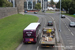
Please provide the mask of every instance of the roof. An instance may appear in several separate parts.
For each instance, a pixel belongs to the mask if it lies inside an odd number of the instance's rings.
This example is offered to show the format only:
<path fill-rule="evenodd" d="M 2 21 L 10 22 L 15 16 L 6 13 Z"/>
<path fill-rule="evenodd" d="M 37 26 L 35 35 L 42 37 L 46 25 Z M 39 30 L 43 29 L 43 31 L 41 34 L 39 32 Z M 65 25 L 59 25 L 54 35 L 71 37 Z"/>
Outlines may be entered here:
<path fill-rule="evenodd" d="M 38 23 L 31 23 L 23 30 L 36 30 L 36 29 L 40 23 L 36 22 Z"/>

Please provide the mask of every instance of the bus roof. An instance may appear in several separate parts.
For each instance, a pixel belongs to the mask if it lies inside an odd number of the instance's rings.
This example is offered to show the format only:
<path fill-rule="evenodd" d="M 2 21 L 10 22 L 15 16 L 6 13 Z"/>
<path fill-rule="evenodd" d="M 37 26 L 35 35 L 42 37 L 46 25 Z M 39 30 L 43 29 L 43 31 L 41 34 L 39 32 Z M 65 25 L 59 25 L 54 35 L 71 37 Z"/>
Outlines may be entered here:
<path fill-rule="evenodd" d="M 31 23 L 23 30 L 36 30 L 36 29 L 40 23 L 36 22 L 38 23 Z"/>

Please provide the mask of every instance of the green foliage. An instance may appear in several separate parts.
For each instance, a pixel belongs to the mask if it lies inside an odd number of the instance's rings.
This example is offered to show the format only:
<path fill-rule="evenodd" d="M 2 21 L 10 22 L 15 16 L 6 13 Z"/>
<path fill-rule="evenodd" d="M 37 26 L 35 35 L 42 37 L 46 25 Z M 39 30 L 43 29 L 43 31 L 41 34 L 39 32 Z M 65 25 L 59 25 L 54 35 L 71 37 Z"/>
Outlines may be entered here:
<path fill-rule="evenodd" d="M 73 0 L 62 0 L 61 7 L 62 5 L 62 9 L 63 7 L 67 12 L 70 7 L 70 5 L 72 1 Z"/>
<path fill-rule="evenodd" d="M 50 4 L 52 7 L 55 3 L 54 4 L 53 0 L 51 0 Z"/>
<path fill-rule="evenodd" d="M 0 0 L 0 7 L 2 7 L 3 0 Z"/>
<path fill-rule="evenodd" d="M 69 14 L 73 14 L 71 15 L 75 14 L 75 1 L 71 1 L 73 2 L 70 4 Z"/>
<path fill-rule="evenodd" d="M 0 19 L 0 50 L 16 50 L 17 46 L 23 41 L 23 30 L 26 26 L 32 22 L 37 22 L 38 21 L 38 17 L 31 15 L 27 15 L 15 14 L 16 15 L 12 15 L 8 17 L 6 17 L 2 19 Z"/>
<path fill-rule="evenodd" d="M 56 5 L 57 8 L 60 8 L 60 0 Z"/>
<path fill-rule="evenodd" d="M 0 0 L 0 7 L 12 7 L 13 6 L 12 3 L 8 2 L 10 1 L 4 0 Z"/>
<path fill-rule="evenodd" d="M 42 4 L 38 3 L 35 5 L 35 9 L 39 10 L 40 8 L 41 10 L 41 5 Z"/>
<path fill-rule="evenodd" d="M 67 12 L 69 10 L 71 2 L 73 1 L 71 0 L 62 0 L 61 3 L 61 9 L 63 9 L 63 7 L 66 11 Z M 56 5 L 57 8 L 60 8 L 60 0 Z"/>

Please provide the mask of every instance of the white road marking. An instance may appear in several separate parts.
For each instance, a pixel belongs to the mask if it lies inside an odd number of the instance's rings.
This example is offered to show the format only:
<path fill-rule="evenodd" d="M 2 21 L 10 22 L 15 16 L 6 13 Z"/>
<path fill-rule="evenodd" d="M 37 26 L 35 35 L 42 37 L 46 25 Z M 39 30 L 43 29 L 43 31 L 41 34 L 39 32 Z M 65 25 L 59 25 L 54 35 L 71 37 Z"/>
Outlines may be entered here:
<path fill-rule="evenodd" d="M 72 31 L 70 29 L 67 30 Z"/>
<path fill-rule="evenodd" d="M 64 50 L 62 44 L 61 45 L 61 50 Z"/>
<path fill-rule="evenodd" d="M 71 21 L 67 16 L 66 18 L 71 22 Z"/>
<path fill-rule="evenodd" d="M 66 25 L 66 24 L 65 23 L 65 25 Z"/>
<path fill-rule="evenodd" d="M 56 37 L 58 43 L 60 41 L 59 38 L 56 26 L 56 22 L 54 21 L 55 31 L 56 29 L 55 33 L 56 31 Z M 53 19 L 55 18 L 51 17 L 53 20 L 55 20 Z"/>
<path fill-rule="evenodd" d="M 53 20 L 54 22 L 54 18 L 52 18 Z"/>
<path fill-rule="evenodd" d="M 71 31 L 72 36 L 74 36 L 74 35 Z"/>
<path fill-rule="evenodd" d="M 23 41 L 18 47 L 16 50 L 18 50 L 22 47 L 23 43 Z"/>
<path fill-rule="evenodd" d="M 37 46 L 37 50 L 38 50 L 39 46 Z"/>
<path fill-rule="evenodd" d="M 72 36 L 74 36 L 74 35 L 71 31 L 66 24 L 65 25 L 70 32 L 71 32 Z M 71 21 L 67 16 L 66 18 L 71 22 Z M 63 20 L 62 19 L 62 21 L 63 21 Z"/>
<path fill-rule="evenodd" d="M 67 28 L 69 27 L 67 26 L 66 26 Z"/>

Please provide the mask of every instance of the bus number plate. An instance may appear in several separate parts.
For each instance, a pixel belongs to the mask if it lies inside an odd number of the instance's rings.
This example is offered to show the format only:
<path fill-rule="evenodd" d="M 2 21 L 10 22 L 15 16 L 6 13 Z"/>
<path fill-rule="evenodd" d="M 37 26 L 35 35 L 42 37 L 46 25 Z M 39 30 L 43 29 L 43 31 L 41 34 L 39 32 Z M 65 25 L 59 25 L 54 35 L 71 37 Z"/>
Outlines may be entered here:
<path fill-rule="evenodd" d="M 32 42 L 27 42 L 30 43 Z"/>

